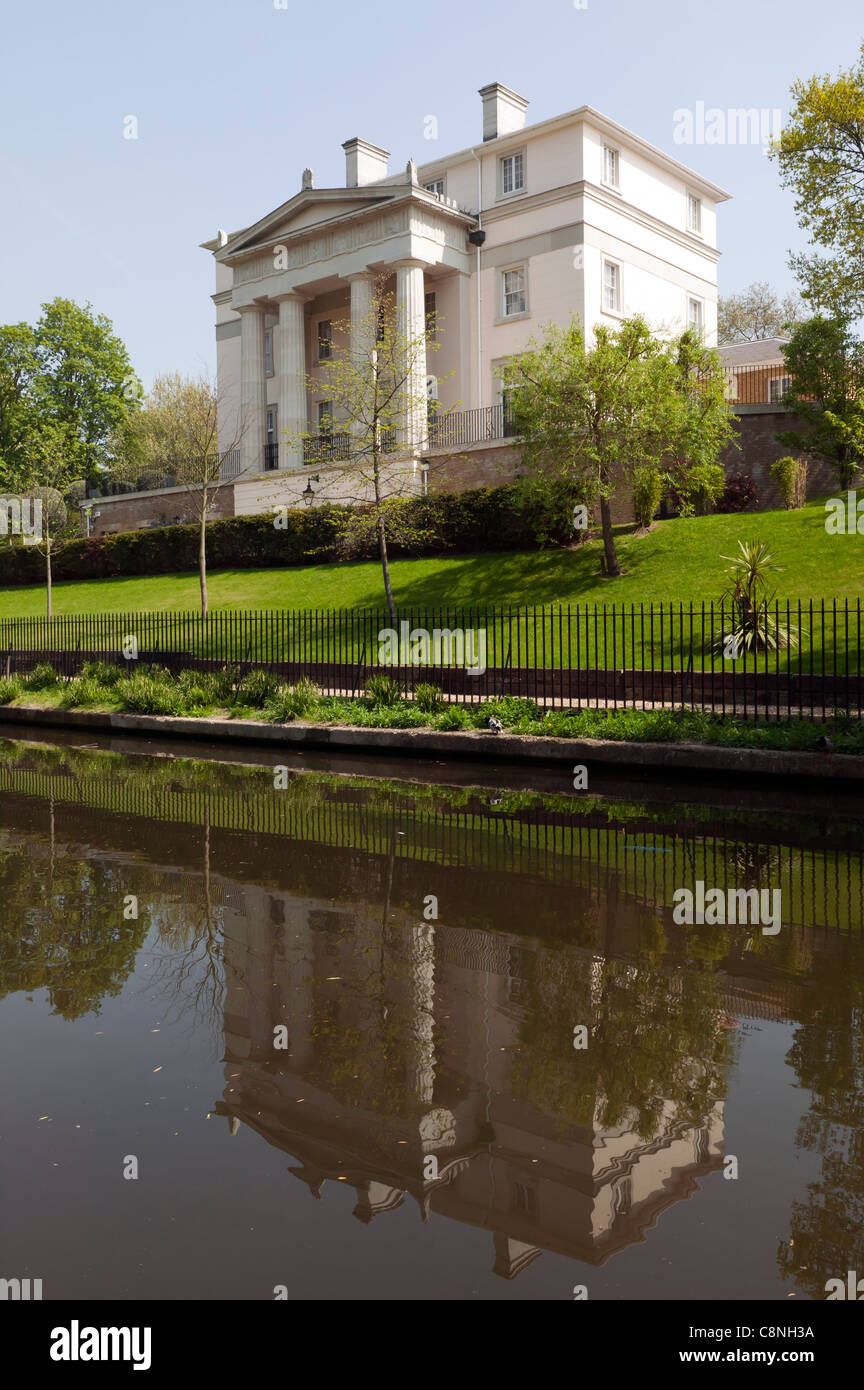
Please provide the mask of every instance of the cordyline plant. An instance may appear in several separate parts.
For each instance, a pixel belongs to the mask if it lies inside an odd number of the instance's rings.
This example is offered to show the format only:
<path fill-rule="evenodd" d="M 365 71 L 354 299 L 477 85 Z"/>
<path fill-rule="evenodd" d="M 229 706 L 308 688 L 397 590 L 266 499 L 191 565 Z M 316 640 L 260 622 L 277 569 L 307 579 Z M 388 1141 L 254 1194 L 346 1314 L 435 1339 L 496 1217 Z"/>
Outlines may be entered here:
<path fill-rule="evenodd" d="M 368 497 L 366 504 L 338 512 L 336 544 L 342 554 L 361 553 L 373 528 L 376 536 L 390 621 L 397 622 L 397 612 L 391 584 L 388 540 L 407 546 L 420 545 L 427 536 L 414 526 L 399 500 L 416 495 L 417 479 L 408 468 L 388 465 L 408 452 L 419 453 L 426 437 L 429 406 L 426 366 L 428 355 L 438 349 L 439 322 L 426 321 L 422 331 L 413 331 L 400 314 L 395 295 L 380 282 L 375 285 L 370 312 L 352 320 L 332 324 L 331 357 L 319 365 L 319 375 L 304 377 L 307 395 L 330 401 L 328 432 L 333 440 L 332 461 L 344 464 L 354 494 Z M 286 432 L 290 447 L 309 453 L 322 446 L 319 434 Z"/>
<path fill-rule="evenodd" d="M 613 535 L 611 503 L 645 468 L 658 471 L 685 496 L 692 474 L 700 477 L 699 487 L 734 433 L 725 398 L 725 384 L 718 357 L 690 330 L 671 341 L 653 333 L 644 319 L 635 315 L 614 328 L 595 326 L 593 345 L 587 341 L 582 325 L 574 318 L 566 329 L 548 325 L 541 340 L 501 369 L 501 378 L 520 444 L 525 471 L 520 485 L 531 494 L 568 483 L 586 499 L 599 501 L 606 572 L 611 577 L 621 573 Z"/>
<path fill-rule="evenodd" d="M 729 581 L 721 596 L 721 603 L 730 600 L 733 626 L 715 642 L 715 650 L 732 659 L 749 652 L 783 650 L 798 645 L 797 630 L 794 626 L 780 623 L 776 608 L 772 615 L 770 608 L 775 602 L 775 593 L 767 594 L 768 574 L 782 571 L 765 543 L 758 541 L 739 541 L 739 555 L 720 557 L 730 562 L 727 572 Z"/>

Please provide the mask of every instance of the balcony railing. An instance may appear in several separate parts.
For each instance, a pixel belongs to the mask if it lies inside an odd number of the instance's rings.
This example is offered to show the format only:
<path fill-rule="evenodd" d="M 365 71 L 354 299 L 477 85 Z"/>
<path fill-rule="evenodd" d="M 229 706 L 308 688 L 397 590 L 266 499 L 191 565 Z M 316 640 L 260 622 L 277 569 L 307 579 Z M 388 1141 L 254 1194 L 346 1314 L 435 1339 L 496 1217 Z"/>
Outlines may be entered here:
<path fill-rule="evenodd" d="M 241 470 L 241 450 L 238 448 L 227 453 L 222 459 L 220 465 L 220 482 L 225 482 L 230 481 L 238 476 Z"/>
<path fill-rule="evenodd" d="M 740 405 L 781 404 L 790 383 L 789 370 L 782 359 L 768 362 L 724 366 L 727 402 L 732 409 Z"/>
<path fill-rule="evenodd" d="M 430 419 L 428 429 L 428 448 L 462 447 L 466 445 L 511 437 L 514 432 L 512 413 L 504 403 L 483 408 L 443 414 Z"/>
<path fill-rule="evenodd" d="M 351 449 L 351 438 L 348 432 L 328 432 L 305 438 L 303 442 L 303 464 L 312 464 L 344 461 L 350 457 Z"/>
<path fill-rule="evenodd" d="M 312 464 L 347 461 L 352 455 L 352 441 L 350 433 L 346 431 L 317 433 L 304 439 L 304 464 Z M 397 440 L 396 430 L 391 429 L 380 431 L 379 444 L 381 452 L 386 453 L 392 452 L 396 448 Z M 310 433 L 318 427 L 310 425 Z"/>

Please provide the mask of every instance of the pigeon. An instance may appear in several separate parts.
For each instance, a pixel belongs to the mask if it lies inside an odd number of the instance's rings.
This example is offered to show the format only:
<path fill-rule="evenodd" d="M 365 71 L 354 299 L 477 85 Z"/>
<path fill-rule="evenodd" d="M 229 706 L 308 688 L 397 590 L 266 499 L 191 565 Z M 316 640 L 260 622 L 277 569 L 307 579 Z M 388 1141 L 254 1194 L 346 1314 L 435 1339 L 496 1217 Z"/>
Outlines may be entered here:
<path fill-rule="evenodd" d="M 491 715 L 487 720 L 487 726 L 493 735 L 497 735 L 502 732 L 503 726 L 502 721 Z"/>
<path fill-rule="evenodd" d="M 817 747 L 824 756 L 834 752 L 834 745 L 831 739 L 823 734 L 817 741 Z"/>

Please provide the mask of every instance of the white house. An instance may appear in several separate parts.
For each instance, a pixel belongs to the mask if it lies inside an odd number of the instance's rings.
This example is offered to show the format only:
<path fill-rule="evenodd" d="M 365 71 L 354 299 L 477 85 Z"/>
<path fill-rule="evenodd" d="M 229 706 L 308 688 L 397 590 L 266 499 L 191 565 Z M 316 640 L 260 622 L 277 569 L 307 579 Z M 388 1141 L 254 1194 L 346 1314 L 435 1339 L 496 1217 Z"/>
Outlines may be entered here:
<path fill-rule="evenodd" d="M 345 141 L 345 187 L 316 189 L 311 170 L 304 171 L 301 190 L 245 228 L 204 243 L 215 259 L 221 446 L 227 451 L 245 421 L 240 446 L 226 459 L 226 476 L 234 477 L 235 512 L 262 510 L 262 496 L 269 502 L 310 497 L 310 464 L 318 471 L 319 495 L 335 498 L 340 483 L 348 492 L 325 391 L 306 393 L 303 377 L 325 371 L 338 328 L 368 315 L 375 280 L 385 277 L 394 290 L 409 333 L 422 334 L 426 314 L 434 312 L 440 346 L 429 366 L 428 393 L 448 410 L 441 430 L 417 420 L 393 453 L 394 465 L 418 476 L 425 455 L 502 444 L 506 426 L 496 370 L 551 321 L 565 325 L 574 314 L 589 328 L 639 311 L 661 332 L 701 327 L 709 342 L 717 341 L 717 206 L 730 196 L 711 182 L 586 105 L 530 127 L 525 125 L 526 99 L 496 82 L 482 89 L 482 137 L 477 144 L 418 166 L 411 159 L 402 173 L 388 174 L 388 151 L 359 137 Z M 324 426 L 320 448 L 289 447 L 287 435 Z M 418 380 L 428 375 L 423 363 L 415 364 Z"/>

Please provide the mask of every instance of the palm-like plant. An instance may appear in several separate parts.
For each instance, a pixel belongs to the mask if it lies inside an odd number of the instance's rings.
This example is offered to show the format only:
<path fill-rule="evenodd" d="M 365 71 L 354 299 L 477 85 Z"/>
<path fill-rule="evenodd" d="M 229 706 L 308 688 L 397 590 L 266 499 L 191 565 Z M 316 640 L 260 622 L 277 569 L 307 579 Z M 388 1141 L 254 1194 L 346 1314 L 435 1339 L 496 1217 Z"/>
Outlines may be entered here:
<path fill-rule="evenodd" d="M 735 656 L 749 652 L 781 650 L 798 645 L 797 630 L 793 625 L 781 624 L 776 609 L 773 615 L 770 610 L 776 594 L 767 592 L 768 574 L 782 572 L 764 541 L 738 541 L 739 555 L 720 557 L 729 561 L 728 582 L 721 596 L 721 602 L 731 601 L 732 629 L 721 636 L 714 647 L 727 655 L 732 648 Z"/>

